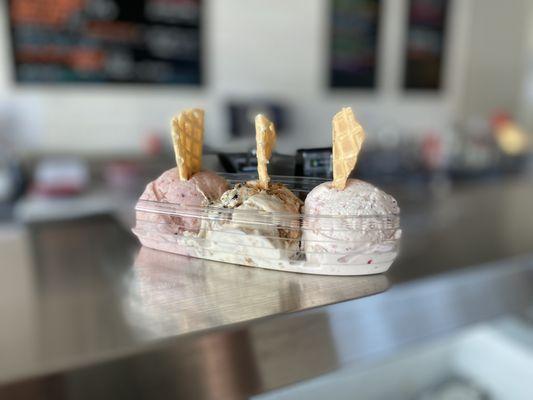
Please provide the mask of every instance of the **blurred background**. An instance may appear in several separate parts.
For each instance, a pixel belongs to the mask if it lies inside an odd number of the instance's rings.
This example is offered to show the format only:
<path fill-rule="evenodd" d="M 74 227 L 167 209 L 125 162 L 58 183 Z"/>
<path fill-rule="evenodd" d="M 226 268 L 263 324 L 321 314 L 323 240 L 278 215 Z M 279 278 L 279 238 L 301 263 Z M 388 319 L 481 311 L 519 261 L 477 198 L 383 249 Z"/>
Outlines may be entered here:
<path fill-rule="evenodd" d="M 9 0 L 0 3 L 0 260 L 1 324 L 14 330 L 0 332 L 0 347 L 10 356 L 32 364 L 35 348 L 55 343 L 60 350 L 65 342 L 93 351 L 86 335 L 104 335 L 97 329 L 100 289 L 128 275 L 132 252 L 139 249 L 130 234 L 134 205 L 147 182 L 175 164 L 170 137 L 169 119 L 183 108 L 205 108 L 204 168 L 224 172 L 255 172 L 255 134 L 252 117 L 262 111 L 275 121 L 279 139 L 269 168 L 272 174 L 331 178 L 331 118 L 343 106 L 351 106 L 368 135 L 354 175 L 378 185 L 396 197 L 402 210 L 403 252 L 387 277 L 393 285 L 533 253 L 533 180 L 532 175 L 533 101 L 533 2 L 526 0 L 103 0 Z M 403 391 L 402 399 L 481 399 L 530 398 L 533 388 L 518 381 L 497 382 L 502 367 L 483 374 L 477 366 L 480 355 L 505 358 L 510 366 L 518 353 L 523 371 L 533 371 L 532 328 L 506 319 L 496 323 L 475 317 L 484 324 L 397 358 L 389 359 L 367 371 L 353 370 L 278 394 L 271 398 L 318 398 L 336 386 L 339 398 L 349 398 L 359 383 L 389 374 L 398 385 L 382 386 L 380 394 L 365 393 L 363 399 L 389 398 L 416 369 L 432 370 Z M 92 245 L 101 224 L 112 239 L 119 228 L 122 240 L 113 239 L 105 251 Z M 530 344 L 511 351 L 494 337 L 518 335 Z M 133 330 L 130 320 L 123 329 L 142 342 L 144 336 Z M 38 357 L 44 363 L 58 355 L 52 351 Z M 440 316 L 420 315 L 421 325 Z M 81 333 L 70 318 L 83 320 Z M 111 216 L 113 222 L 101 222 L 102 216 Z"/>
<path fill-rule="evenodd" d="M 201 107 L 206 109 L 206 167 L 230 172 L 253 169 L 254 160 L 248 153 L 254 146 L 253 115 L 262 110 L 277 122 L 279 137 L 273 173 L 324 176 L 330 174 L 331 117 L 343 106 L 351 106 L 367 131 L 367 141 L 357 174 L 378 183 L 428 181 L 428 174 L 451 179 L 496 177 L 526 169 L 533 125 L 529 112 L 533 104 L 533 31 L 530 26 L 533 10 L 528 1 L 513 0 L 507 4 L 497 1 L 301 1 L 263 3 L 259 1 L 109 0 L 74 0 L 46 1 L 14 0 L 2 5 L 0 84 L 1 200 L 11 202 L 35 193 L 62 197 L 100 187 L 102 183 L 137 194 L 147 180 L 173 164 L 169 127 L 170 117 L 183 108 Z"/>

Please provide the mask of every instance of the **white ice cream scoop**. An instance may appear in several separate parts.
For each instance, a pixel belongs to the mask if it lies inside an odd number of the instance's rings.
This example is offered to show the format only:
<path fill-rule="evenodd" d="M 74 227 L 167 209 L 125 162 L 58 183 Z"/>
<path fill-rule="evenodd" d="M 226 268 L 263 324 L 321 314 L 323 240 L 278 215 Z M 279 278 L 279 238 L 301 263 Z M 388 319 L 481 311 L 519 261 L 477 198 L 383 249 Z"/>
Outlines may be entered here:
<path fill-rule="evenodd" d="M 357 263 L 367 265 L 371 268 L 391 258 L 391 252 L 395 252 L 396 242 L 401 233 L 398 227 L 399 213 L 399 208 L 395 199 L 376 187 L 364 181 L 353 179 L 349 179 L 346 183 L 346 187 L 342 190 L 336 189 L 329 181 L 314 188 L 308 195 L 305 202 L 304 211 L 305 216 L 302 226 L 302 244 L 306 254 L 307 262 L 312 263 L 333 265 L 338 264 L 352 264 Z"/>
<path fill-rule="evenodd" d="M 308 264 L 336 267 L 344 265 L 361 266 L 361 273 L 376 273 L 387 269 L 396 256 L 397 242 L 401 234 L 399 227 L 399 208 L 395 199 L 381 190 L 366 182 L 348 178 L 354 167 L 365 136 L 364 132 L 350 108 L 344 108 L 333 118 L 333 151 L 334 177 L 333 181 L 320 184 L 308 194 L 305 201 L 302 228 L 302 244 Z"/>

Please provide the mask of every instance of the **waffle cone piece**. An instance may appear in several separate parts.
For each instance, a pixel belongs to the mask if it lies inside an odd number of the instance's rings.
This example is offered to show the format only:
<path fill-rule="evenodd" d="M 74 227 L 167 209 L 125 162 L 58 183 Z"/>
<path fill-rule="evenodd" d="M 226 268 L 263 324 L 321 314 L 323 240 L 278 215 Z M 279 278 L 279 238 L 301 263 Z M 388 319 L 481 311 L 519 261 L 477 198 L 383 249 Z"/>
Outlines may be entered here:
<path fill-rule="evenodd" d="M 172 138 L 179 178 L 184 181 L 188 180 L 196 173 L 200 171 L 202 162 L 202 152 L 204 128 L 204 111 L 201 109 L 189 109 L 181 112 L 171 120 L 171 128 Z"/>
<path fill-rule="evenodd" d="M 345 107 L 334 116 L 332 123 L 333 130 L 332 134 L 333 138 L 333 187 L 339 190 L 344 190 L 348 177 L 354 168 L 365 137 L 364 131 L 362 127 L 357 121 L 350 107 Z"/>
<path fill-rule="evenodd" d="M 259 187 L 263 189 L 268 189 L 270 180 L 267 169 L 267 165 L 269 162 L 276 139 L 276 133 L 274 125 L 271 121 L 262 114 L 258 114 L 255 119 L 257 152 L 258 174 L 259 177 L 258 182 Z"/>

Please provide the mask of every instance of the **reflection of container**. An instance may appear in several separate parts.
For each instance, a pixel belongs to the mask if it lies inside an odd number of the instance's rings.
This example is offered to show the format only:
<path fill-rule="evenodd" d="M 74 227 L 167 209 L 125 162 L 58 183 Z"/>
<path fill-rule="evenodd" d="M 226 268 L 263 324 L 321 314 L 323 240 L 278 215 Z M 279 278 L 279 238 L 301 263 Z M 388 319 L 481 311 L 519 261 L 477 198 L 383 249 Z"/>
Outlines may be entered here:
<path fill-rule="evenodd" d="M 229 264 L 186 257 L 142 247 L 135 258 L 128 285 L 128 296 L 123 298 L 128 318 L 136 325 L 142 327 L 143 334 L 152 339 L 175 335 L 176 326 L 184 333 L 211 328 L 222 321 L 231 324 L 277 314 L 310 308 L 371 295 L 387 290 L 390 284 L 387 276 L 382 274 L 363 277 L 329 277 L 301 274 L 278 274 L 258 268 L 237 268 Z"/>
<path fill-rule="evenodd" d="M 328 275 L 361 275 L 385 272 L 396 258 L 401 233 L 399 226 L 399 215 L 359 216 L 323 216 L 210 207 L 201 207 L 184 204 L 174 204 L 140 200 L 137 205 L 137 224 L 133 231 L 144 245 L 151 248 L 194 257 L 277 270 Z M 273 182 L 283 183 L 303 199 L 313 187 L 325 181 L 320 179 L 289 177 L 272 177 Z M 330 250 L 305 254 L 301 249 L 305 248 L 302 237 L 305 230 L 312 230 L 314 234 L 306 236 L 321 239 L 306 239 L 319 241 L 321 247 Z M 224 174 L 231 184 L 248 180 L 253 176 L 242 174 Z M 187 226 L 201 226 L 197 232 L 183 231 L 183 218 L 199 221 Z M 338 235 L 341 230 L 346 230 L 346 235 Z"/>

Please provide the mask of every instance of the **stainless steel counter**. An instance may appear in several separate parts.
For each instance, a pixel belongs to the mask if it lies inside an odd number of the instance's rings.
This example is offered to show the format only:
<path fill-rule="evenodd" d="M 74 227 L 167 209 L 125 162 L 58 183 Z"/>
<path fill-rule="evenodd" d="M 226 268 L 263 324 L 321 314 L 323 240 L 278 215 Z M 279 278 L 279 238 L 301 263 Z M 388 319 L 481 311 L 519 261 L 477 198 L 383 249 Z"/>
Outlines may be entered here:
<path fill-rule="evenodd" d="M 533 258 L 526 255 L 533 250 L 533 213 L 528 212 L 525 198 L 533 198 L 533 188 L 528 182 L 518 181 L 501 186 L 489 185 L 457 192 L 423 209 L 423 214 L 405 212 L 403 254 L 388 275 L 343 278 L 300 275 L 255 269 L 193 259 L 139 248 L 133 237 L 109 216 L 72 221 L 35 224 L 27 229 L 29 248 L 20 250 L 25 257 L 9 260 L 0 270 L 0 398 L 24 394 L 29 398 L 91 399 L 96 398 L 241 398 L 319 375 L 353 362 L 363 362 L 468 324 L 525 309 L 533 300 Z"/>

